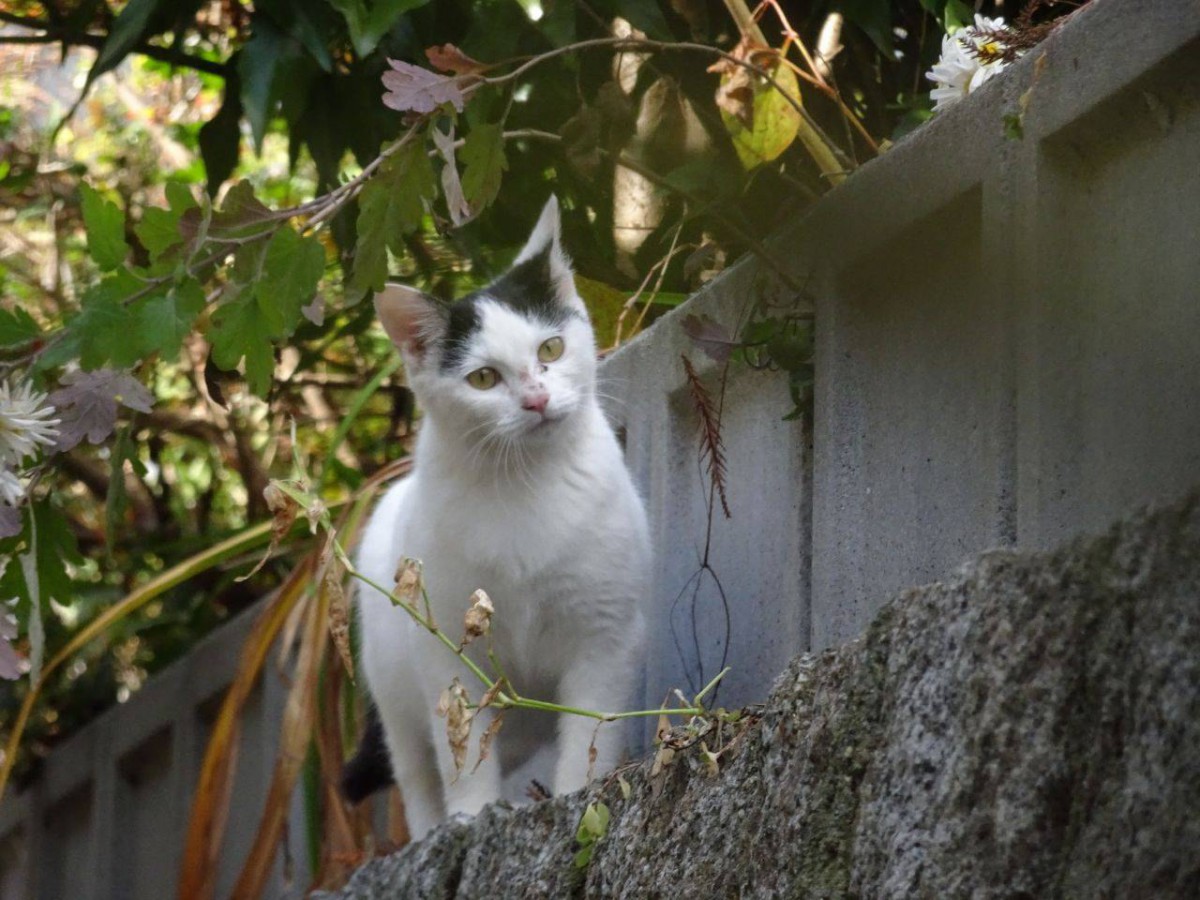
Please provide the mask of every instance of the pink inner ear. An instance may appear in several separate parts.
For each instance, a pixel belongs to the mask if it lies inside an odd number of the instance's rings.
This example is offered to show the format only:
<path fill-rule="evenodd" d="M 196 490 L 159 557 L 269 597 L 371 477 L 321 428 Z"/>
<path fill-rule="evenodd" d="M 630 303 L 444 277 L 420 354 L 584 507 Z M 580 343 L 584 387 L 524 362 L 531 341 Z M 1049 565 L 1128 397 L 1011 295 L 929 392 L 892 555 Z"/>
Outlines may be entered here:
<path fill-rule="evenodd" d="M 399 285 L 387 284 L 382 292 L 375 296 L 375 306 L 381 323 L 394 344 L 404 352 L 420 357 L 424 355 L 430 338 L 436 334 L 442 321 L 434 299 L 415 289 Z"/>

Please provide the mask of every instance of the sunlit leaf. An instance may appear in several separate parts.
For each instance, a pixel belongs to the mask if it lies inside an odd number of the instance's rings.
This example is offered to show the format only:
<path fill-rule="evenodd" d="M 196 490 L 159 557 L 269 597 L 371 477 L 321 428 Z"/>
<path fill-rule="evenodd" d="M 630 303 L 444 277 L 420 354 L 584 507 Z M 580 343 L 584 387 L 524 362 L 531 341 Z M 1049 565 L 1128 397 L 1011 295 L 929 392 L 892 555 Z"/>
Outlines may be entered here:
<path fill-rule="evenodd" d="M 721 115 L 739 158 L 746 169 L 752 169 L 781 155 L 793 142 L 798 134 L 802 116 L 798 109 L 771 84 L 755 76 L 752 83 L 751 115 L 739 117 L 726 108 L 722 108 Z M 772 71 L 773 80 L 794 100 L 799 102 L 800 96 L 799 86 L 795 75 L 786 65 L 777 64 Z M 725 78 L 737 77 L 727 74 Z"/>
<path fill-rule="evenodd" d="M 464 107 L 464 98 L 460 85 L 455 77 L 437 73 L 403 61 L 388 59 L 390 70 L 383 73 L 381 80 L 387 90 L 383 96 L 384 106 L 403 112 L 411 111 L 421 113 L 431 112 L 447 102 L 460 112 Z"/>
<path fill-rule="evenodd" d="M 272 381 L 275 364 L 272 326 L 257 301 L 253 290 L 245 290 L 235 299 L 225 304 L 217 311 L 209 335 L 212 346 L 212 360 L 220 368 L 227 371 L 236 370 L 240 362 L 245 358 L 245 375 L 251 390 L 259 396 L 266 396 Z"/>
<path fill-rule="evenodd" d="M 303 306 L 315 293 L 325 265 L 325 253 L 322 244 L 314 237 L 303 237 L 292 228 L 284 227 L 278 230 L 267 244 L 263 266 L 263 277 L 255 290 L 275 338 L 285 338 L 293 332 L 301 320 Z"/>
<path fill-rule="evenodd" d="M 190 279 L 170 287 L 166 293 L 153 296 L 134 304 L 133 312 L 140 343 L 149 352 L 157 352 L 168 358 L 172 358 L 178 353 L 183 341 L 191 331 L 196 319 L 205 305 L 205 294 L 203 288 L 195 280 Z"/>
<path fill-rule="evenodd" d="M 125 218 L 124 212 L 86 183 L 80 183 L 82 209 L 87 236 L 89 253 L 101 269 L 110 270 L 122 264 L 129 250 L 124 237 Z"/>
<path fill-rule="evenodd" d="M 180 219 L 185 212 L 197 206 L 196 202 L 189 190 L 183 183 L 172 181 L 166 187 L 169 208 L 148 207 L 144 212 L 141 220 L 134 228 L 135 233 L 154 261 L 162 256 L 170 249 L 180 244 L 184 239 L 180 229 Z M 203 128 L 201 134 L 201 143 L 203 147 Z"/>

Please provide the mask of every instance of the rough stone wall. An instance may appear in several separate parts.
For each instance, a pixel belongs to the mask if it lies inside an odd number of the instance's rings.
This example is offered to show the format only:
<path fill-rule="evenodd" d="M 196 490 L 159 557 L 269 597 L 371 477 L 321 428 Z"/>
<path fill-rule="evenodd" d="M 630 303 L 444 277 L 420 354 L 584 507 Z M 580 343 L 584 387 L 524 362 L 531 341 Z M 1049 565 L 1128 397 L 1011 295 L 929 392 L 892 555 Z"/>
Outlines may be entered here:
<path fill-rule="evenodd" d="M 1194 898 L 1200 893 L 1200 495 L 1181 503 L 1139 516 L 1097 538 L 1081 539 L 1052 554 L 987 553 L 945 582 L 907 591 L 886 606 L 864 637 L 839 649 L 796 658 L 779 678 L 759 718 L 721 753 L 719 775 L 708 775 L 697 748 L 683 751 L 655 778 L 648 761 L 626 771 L 628 800 L 614 779 L 588 792 L 513 810 L 496 805 L 473 820 L 447 824 L 425 841 L 362 867 L 337 898 L 750 897 Z M 586 872 L 573 868 L 574 834 L 587 800 L 604 799 L 613 819 Z"/>

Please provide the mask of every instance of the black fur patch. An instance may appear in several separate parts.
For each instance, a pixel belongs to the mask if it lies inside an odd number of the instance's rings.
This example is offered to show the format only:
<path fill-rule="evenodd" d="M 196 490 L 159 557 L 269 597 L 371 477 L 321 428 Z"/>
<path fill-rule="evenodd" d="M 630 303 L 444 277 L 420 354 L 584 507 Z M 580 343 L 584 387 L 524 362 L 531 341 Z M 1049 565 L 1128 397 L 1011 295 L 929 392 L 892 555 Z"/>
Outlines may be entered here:
<path fill-rule="evenodd" d="M 447 331 L 442 343 L 443 352 L 441 363 L 442 372 L 449 371 L 460 364 L 471 338 L 481 325 L 477 304 L 481 299 L 489 299 L 502 304 L 529 318 L 535 318 L 550 325 L 559 325 L 576 313 L 559 302 L 550 267 L 550 247 L 516 266 L 486 287 L 469 294 L 450 305 Z"/>
<path fill-rule="evenodd" d="M 344 765 L 341 781 L 342 794 L 353 804 L 357 804 L 372 794 L 394 783 L 382 725 L 377 712 L 373 706 L 368 708 L 366 715 L 366 726 L 355 755 Z"/>

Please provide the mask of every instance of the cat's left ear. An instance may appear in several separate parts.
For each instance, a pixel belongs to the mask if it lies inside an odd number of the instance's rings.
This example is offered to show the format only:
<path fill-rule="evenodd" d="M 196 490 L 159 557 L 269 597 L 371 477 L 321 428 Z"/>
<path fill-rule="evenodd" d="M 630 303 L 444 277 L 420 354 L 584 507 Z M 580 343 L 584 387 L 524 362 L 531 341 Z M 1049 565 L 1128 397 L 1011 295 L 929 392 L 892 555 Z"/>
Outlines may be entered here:
<path fill-rule="evenodd" d="M 409 360 L 419 364 L 423 363 L 431 345 L 441 340 L 446 328 L 446 313 L 441 304 L 434 298 L 418 290 L 404 285 L 389 283 L 375 297 L 375 307 L 381 323 L 393 342 Z"/>
<path fill-rule="evenodd" d="M 567 306 L 577 308 L 586 314 L 583 302 L 576 292 L 571 262 L 562 247 L 560 210 L 557 198 L 552 195 L 546 203 L 532 232 L 525 245 L 514 261 L 515 266 L 543 254 L 547 256 L 550 281 L 560 301 Z"/>

